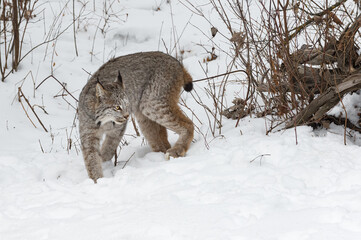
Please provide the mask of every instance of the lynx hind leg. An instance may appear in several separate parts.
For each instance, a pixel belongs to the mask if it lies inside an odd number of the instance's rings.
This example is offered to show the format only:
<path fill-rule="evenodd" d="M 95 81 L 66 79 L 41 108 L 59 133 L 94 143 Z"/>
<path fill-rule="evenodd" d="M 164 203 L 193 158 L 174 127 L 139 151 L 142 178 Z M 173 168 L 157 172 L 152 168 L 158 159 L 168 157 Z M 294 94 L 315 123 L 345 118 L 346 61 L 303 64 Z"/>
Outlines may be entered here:
<path fill-rule="evenodd" d="M 125 130 L 125 126 L 121 126 L 120 128 L 117 128 L 110 132 L 106 133 L 106 136 L 104 141 L 102 144 L 100 151 L 100 156 L 102 157 L 102 161 L 105 162 L 111 160 L 115 154 L 115 152 L 124 134 Z"/>
<path fill-rule="evenodd" d="M 174 146 L 166 151 L 166 158 L 174 157 L 175 158 L 184 156 L 189 147 L 191 142 L 193 138 L 194 127 L 192 121 L 184 115 L 177 103 L 172 104 L 168 101 L 152 100 L 154 101 L 148 101 L 149 104 L 141 104 L 141 111 L 145 116 L 166 128 L 167 128 L 177 133 L 180 136 Z M 170 104 L 163 104 L 168 103 Z"/>
<path fill-rule="evenodd" d="M 135 115 L 138 123 L 143 134 L 154 152 L 161 152 L 166 153 L 167 150 L 171 147 L 167 137 L 167 132 L 166 128 L 153 121 L 142 114 L 142 113 L 139 112 Z"/>
<path fill-rule="evenodd" d="M 88 130 L 80 129 L 81 148 L 82 150 L 84 161 L 87 171 L 89 178 L 90 178 L 96 183 L 98 179 L 103 177 L 102 163 L 102 159 L 99 153 L 99 149 L 100 141 L 99 137 L 97 135 L 96 130 Z"/>

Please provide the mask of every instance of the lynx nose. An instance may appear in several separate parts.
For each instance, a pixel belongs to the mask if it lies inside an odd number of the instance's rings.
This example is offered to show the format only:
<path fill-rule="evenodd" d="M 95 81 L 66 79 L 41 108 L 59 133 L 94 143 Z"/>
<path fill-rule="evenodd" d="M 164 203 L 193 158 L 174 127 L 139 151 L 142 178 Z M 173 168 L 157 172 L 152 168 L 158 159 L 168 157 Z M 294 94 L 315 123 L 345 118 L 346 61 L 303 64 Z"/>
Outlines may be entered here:
<path fill-rule="evenodd" d="M 126 119 L 128 119 L 129 115 L 129 113 L 126 113 L 122 116 Z"/>

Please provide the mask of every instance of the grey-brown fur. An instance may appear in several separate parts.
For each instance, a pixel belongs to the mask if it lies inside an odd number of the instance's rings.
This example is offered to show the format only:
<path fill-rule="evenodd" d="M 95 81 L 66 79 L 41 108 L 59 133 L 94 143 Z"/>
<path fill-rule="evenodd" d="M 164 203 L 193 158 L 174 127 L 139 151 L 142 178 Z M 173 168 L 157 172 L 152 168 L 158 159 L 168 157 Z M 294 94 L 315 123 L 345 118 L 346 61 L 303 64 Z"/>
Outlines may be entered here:
<path fill-rule="evenodd" d="M 166 158 L 184 156 L 193 138 L 194 127 L 192 121 L 184 115 L 178 105 L 180 93 L 182 86 L 189 92 L 192 88 L 192 79 L 182 65 L 175 58 L 160 52 L 144 52 L 123 56 L 110 60 L 98 69 L 93 75 L 81 92 L 79 100 L 79 127 L 83 156 L 89 177 L 95 181 L 103 176 L 101 162 L 110 160 L 113 156 L 125 130 L 129 113 L 133 113 L 137 120 L 143 134 L 153 150 L 166 153 Z M 179 139 L 172 148 L 168 142 L 166 128 L 179 134 Z M 120 106 L 122 111 L 109 111 L 115 106 Z M 100 140 L 105 133 L 106 137 L 100 148 Z M 110 115 L 114 114 L 113 118 L 101 115 L 106 112 Z M 119 115 L 117 120 L 115 115 Z M 108 107 L 108 111 L 104 110 Z"/>

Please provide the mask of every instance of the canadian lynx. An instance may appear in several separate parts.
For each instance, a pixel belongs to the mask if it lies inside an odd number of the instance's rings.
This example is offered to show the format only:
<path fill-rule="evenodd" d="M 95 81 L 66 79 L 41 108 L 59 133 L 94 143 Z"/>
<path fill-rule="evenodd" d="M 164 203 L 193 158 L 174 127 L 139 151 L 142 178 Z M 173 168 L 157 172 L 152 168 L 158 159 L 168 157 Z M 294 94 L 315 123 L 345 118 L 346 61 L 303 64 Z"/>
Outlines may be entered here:
<path fill-rule="evenodd" d="M 85 164 L 89 177 L 95 181 L 103 176 L 102 161 L 107 161 L 112 159 L 125 131 L 129 114 L 133 113 L 136 118 L 142 132 L 153 151 L 166 153 L 166 158 L 184 156 L 193 138 L 194 127 L 192 121 L 184 115 L 178 105 L 182 85 L 187 92 L 192 90 L 192 78 L 179 61 L 169 55 L 159 52 L 146 52 L 132 54 L 115 58 L 102 65 L 92 76 L 80 93 L 78 110 L 81 145 Z M 168 141 L 166 128 L 178 133 L 179 137 L 173 148 Z M 105 140 L 100 144 L 102 138 L 105 133 Z"/>

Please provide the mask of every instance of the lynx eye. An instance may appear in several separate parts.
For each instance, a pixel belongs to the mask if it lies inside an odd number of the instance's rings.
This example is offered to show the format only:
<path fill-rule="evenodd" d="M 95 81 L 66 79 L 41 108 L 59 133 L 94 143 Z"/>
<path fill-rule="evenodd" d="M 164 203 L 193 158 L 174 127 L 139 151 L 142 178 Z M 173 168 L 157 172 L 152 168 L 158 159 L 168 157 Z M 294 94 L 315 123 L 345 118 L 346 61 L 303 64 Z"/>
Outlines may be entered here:
<path fill-rule="evenodd" d="M 114 109 L 116 111 L 121 111 L 123 109 L 119 106 L 115 106 Z"/>

